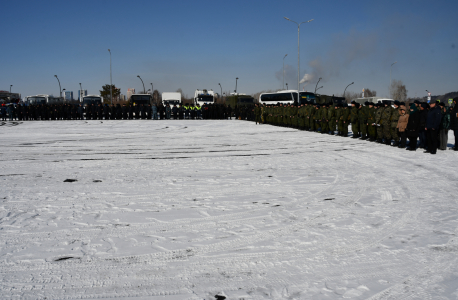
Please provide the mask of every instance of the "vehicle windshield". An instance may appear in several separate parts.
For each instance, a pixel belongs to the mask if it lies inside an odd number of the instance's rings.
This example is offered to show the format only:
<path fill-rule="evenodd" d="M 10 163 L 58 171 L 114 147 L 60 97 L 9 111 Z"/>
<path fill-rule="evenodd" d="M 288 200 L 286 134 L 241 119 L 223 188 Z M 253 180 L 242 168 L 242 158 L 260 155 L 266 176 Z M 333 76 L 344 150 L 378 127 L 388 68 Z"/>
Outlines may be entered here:
<path fill-rule="evenodd" d="M 149 95 L 132 95 L 131 98 L 131 103 L 135 104 L 136 105 L 141 105 L 150 104 L 151 98 L 151 96 Z"/>
<path fill-rule="evenodd" d="M 180 104 L 180 101 L 178 100 L 164 100 L 163 103 L 165 105 L 169 104 L 169 105 L 173 106 L 171 105 L 176 105 Z"/>
<path fill-rule="evenodd" d="M 132 101 L 137 101 L 141 100 L 145 101 L 149 101 L 151 97 L 148 95 L 132 95 L 131 98 Z"/>
<path fill-rule="evenodd" d="M 101 98 L 99 97 L 83 97 L 83 105 L 87 105 L 94 104 L 96 105 L 101 104 Z"/>
<path fill-rule="evenodd" d="M 202 95 L 198 96 L 198 97 L 197 101 L 202 102 L 213 102 L 214 100 L 213 96 L 211 95 L 205 96 L 207 95 Z"/>
<path fill-rule="evenodd" d="M 42 104 L 46 103 L 46 101 L 45 97 L 28 97 L 29 102 L 32 103 Z"/>
<path fill-rule="evenodd" d="M 254 98 L 239 98 L 238 101 L 240 103 L 254 103 Z"/>
<path fill-rule="evenodd" d="M 273 94 L 265 94 L 261 95 L 261 101 L 266 102 L 273 102 L 288 101 L 292 101 L 293 99 L 292 93 L 277 93 Z"/>

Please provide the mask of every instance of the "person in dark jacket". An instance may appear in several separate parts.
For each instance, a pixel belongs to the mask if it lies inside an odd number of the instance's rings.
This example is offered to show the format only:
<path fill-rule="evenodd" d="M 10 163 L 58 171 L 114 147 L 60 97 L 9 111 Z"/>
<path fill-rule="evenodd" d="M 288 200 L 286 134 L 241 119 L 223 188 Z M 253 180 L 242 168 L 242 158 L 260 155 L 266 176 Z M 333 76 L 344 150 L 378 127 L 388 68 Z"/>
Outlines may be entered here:
<path fill-rule="evenodd" d="M 442 117 L 440 108 L 437 106 L 436 102 L 430 102 L 430 110 L 427 115 L 426 124 L 425 128 L 428 142 L 428 150 L 425 151 L 425 153 L 437 154 L 436 153 L 438 145 L 438 139 L 439 129 Z"/>
<path fill-rule="evenodd" d="M 419 138 L 419 148 L 427 149 L 427 145 L 426 132 L 425 128 L 426 126 L 426 122 L 428 111 L 428 107 L 430 106 L 426 103 L 422 103 L 420 106 L 420 113 L 419 111 L 420 119 Z"/>
<path fill-rule="evenodd" d="M 450 112 L 443 102 L 442 101 L 439 105 L 441 110 L 442 119 L 441 120 L 439 131 L 439 149 L 442 150 L 447 150 L 448 134 L 448 133 L 450 126 Z"/>
<path fill-rule="evenodd" d="M 407 126 L 406 129 L 406 133 L 407 137 L 409 140 L 409 147 L 405 150 L 416 151 L 417 145 L 417 139 L 419 134 L 420 126 L 420 113 L 417 108 L 418 107 L 414 104 L 413 103 L 410 107 L 410 113 Z"/>
<path fill-rule="evenodd" d="M 176 119 L 174 120 L 178 119 L 178 109 L 175 103 L 172 108 L 173 119 Z"/>
<path fill-rule="evenodd" d="M 454 131 L 455 143 L 454 148 L 453 146 L 452 150 L 458 151 L 458 97 L 455 97 L 453 100 L 453 107 L 450 111 L 450 129 Z"/>

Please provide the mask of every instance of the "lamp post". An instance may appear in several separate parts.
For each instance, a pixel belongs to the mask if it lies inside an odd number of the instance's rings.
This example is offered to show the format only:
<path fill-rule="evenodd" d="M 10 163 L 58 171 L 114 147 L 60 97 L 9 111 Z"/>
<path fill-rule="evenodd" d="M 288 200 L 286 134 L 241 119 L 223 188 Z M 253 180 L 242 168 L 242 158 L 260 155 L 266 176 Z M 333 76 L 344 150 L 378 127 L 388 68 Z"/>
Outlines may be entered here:
<path fill-rule="evenodd" d="M 13 85 L 10 85 L 10 92 L 11 94 L 11 89 Z"/>
<path fill-rule="evenodd" d="M 80 102 L 82 102 L 83 98 L 82 100 L 83 96 L 83 92 L 81 83 L 79 83 L 80 87 L 80 92 L 79 99 L 80 97 Z"/>
<path fill-rule="evenodd" d="M 316 93 L 318 84 L 319 82 L 322 78 L 320 77 L 317 83 L 315 88 L 315 92 L 313 93 Z"/>
<path fill-rule="evenodd" d="M 143 81 L 139 75 L 136 76 L 141 80 L 144 90 L 143 88 L 143 92 L 145 95 L 145 87 Z"/>
<path fill-rule="evenodd" d="M 317 91 L 320 89 L 323 88 L 323 86 L 320 87 L 315 90 L 315 94 L 316 92 Z"/>
<path fill-rule="evenodd" d="M 286 83 L 287 91 L 288 89 L 288 83 Z"/>
<path fill-rule="evenodd" d="M 236 84 L 235 93 L 237 96 L 237 80 L 240 78 L 236 77 Z"/>
<path fill-rule="evenodd" d="M 283 59 L 283 84 L 282 88 L 284 89 L 284 84 L 285 86 L 284 79 L 285 75 L 284 68 L 284 60 L 288 54 L 285 54 L 284 58 Z"/>
<path fill-rule="evenodd" d="M 56 74 L 55 76 L 57 79 L 59 84 L 60 94 L 60 98 L 62 98 L 62 93 L 60 81 L 57 76 Z"/>
<path fill-rule="evenodd" d="M 347 86 L 344 91 L 343 96 L 345 99 L 345 94 L 346 90 L 348 87 L 349 86 L 355 83 L 353 82 L 348 85 Z"/>
<path fill-rule="evenodd" d="M 220 83 L 217 84 L 220 86 L 221 90 L 221 96 L 220 96 L 222 100 L 222 87 Z"/>
<path fill-rule="evenodd" d="M 112 66 L 111 51 L 109 48 L 108 50 L 110 54 L 110 93 L 111 105 L 113 105 L 113 101 L 112 88 Z"/>
<path fill-rule="evenodd" d="M 313 21 L 313 19 L 304 22 L 298 23 L 286 17 L 284 17 L 285 19 L 294 23 L 297 24 L 298 28 L 298 71 L 297 86 L 298 100 L 299 98 L 300 78 L 300 25 L 304 23 L 308 23 L 312 21 Z"/>
<path fill-rule="evenodd" d="M 431 101 L 431 94 L 427 89 L 426 91 L 428 94 L 428 99 L 427 97 L 428 103 Z"/>
<path fill-rule="evenodd" d="M 397 61 L 393 63 L 392 62 L 390 69 L 390 93 L 391 95 L 392 85 L 392 81 L 391 77 L 392 73 L 392 66 L 397 63 Z"/>

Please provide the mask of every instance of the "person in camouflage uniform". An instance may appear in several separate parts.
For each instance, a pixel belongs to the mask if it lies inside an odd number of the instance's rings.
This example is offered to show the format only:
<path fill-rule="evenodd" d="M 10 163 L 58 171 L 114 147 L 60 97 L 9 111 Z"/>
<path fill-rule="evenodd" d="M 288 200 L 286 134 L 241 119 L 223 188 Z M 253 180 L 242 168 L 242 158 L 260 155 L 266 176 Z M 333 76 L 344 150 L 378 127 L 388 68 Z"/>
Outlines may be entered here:
<path fill-rule="evenodd" d="M 321 134 L 328 133 L 328 128 L 327 111 L 328 111 L 327 104 L 323 104 L 321 108 L 320 118 L 321 128 Z"/>
<path fill-rule="evenodd" d="M 352 101 L 351 105 L 351 109 L 350 113 L 351 119 L 350 118 L 353 135 L 352 139 L 353 138 L 358 138 L 359 136 L 359 122 L 358 113 L 359 103 L 357 103 L 354 101 Z"/>
<path fill-rule="evenodd" d="M 334 115 L 335 119 L 335 126 L 337 126 L 337 135 L 342 135 L 342 129 L 340 123 L 340 118 L 342 115 L 342 110 L 344 110 L 340 108 L 343 107 L 339 104 L 336 104 L 335 107 L 335 111 Z"/>
<path fill-rule="evenodd" d="M 366 102 L 364 107 L 361 104 L 358 110 L 359 130 L 361 134 L 361 138 L 362 140 L 366 140 L 367 138 L 367 116 L 368 102 Z"/>
<path fill-rule="evenodd" d="M 388 104 L 390 103 L 384 103 L 385 107 L 383 111 L 382 116 L 381 123 L 383 131 L 383 135 L 385 140 L 385 144 L 387 145 L 391 145 L 391 117 L 393 108 Z"/>
<path fill-rule="evenodd" d="M 383 135 L 382 118 L 383 112 L 385 108 L 383 103 L 378 103 L 375 115 L 376 131 L 377 131 L 376 140 L 377 143 L 382 143 L 383 141 Z"/>
<path fill-rule="evenodd" d="M 328 125 L 328 133 L 333 136 L 336 128 L 336 105 L 334 105 L 330 104 L 327 115 Z"/>
<path fill-rule="evenodd" d="M 348 129 L 349 123 L 351 119 L 351 113 L 349 108 L 348 105 L 343 105 L 342 113 L 341 117 L 342 125 L 342 136 L 344 137 L 348 137 Z"/>
<path fill-rule="evenodd" d="M 392 109 L 391 122 L 390 131 L 392 140 L 393 139 L 394 140 L 393 145 L 395 147 L 399 146 L 399 137 L 397 125 L 399 120 L 400 115 L 399 110 L 400 102 L 396 100 L 395 102 L 394 100 L 394 109 Z"/>
<path fill-rule="evenodd" d="M 376 139 L 376 133 L 375 116 L 376 110 L 374 107 L 374 103 L 370 102 L 368 104 L 368 108 L 367 113 L 368 111 L 367 117 L 367 121 L 368 131 L 369 141 L 375 141 Z"/>
<path fill-rule="evenodd" d="M 254 108 L 253 109 L 254 112 L 256 125 L 259 123 L 261 123 L 261 109 L 257 103 L 256 103 Z"/>

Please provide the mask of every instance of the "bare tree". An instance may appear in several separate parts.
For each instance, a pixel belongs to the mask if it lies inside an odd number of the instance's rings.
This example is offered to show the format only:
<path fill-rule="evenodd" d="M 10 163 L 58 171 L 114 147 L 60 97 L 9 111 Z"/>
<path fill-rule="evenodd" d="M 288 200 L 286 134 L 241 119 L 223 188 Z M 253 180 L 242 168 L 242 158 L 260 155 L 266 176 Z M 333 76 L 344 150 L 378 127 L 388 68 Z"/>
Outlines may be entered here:
<path fill-rule="evenodd" d="M 364 96 L 367 97 L 376 97 L 377 93 L 375 90 L 373 91 L 368 88 L 365 88 L 364 91 Z"/>
<path fill-rule="evenodd" d="M 345 99 L 347 103 L 350 103 L 353 99 L 360 98 L 361 96 L 361 94 L 356 92 L 351 92 L 347 91 L 345 94 Z"/>
<path fill-rule="evenodd" d="M 406 87 L 401 80 L 393 80 L 391 85 L 390 92 L 391 90 L 392 99 L 398 100 L 402 102 L 405 102 L 407 99 L 407 91 Z"/>

